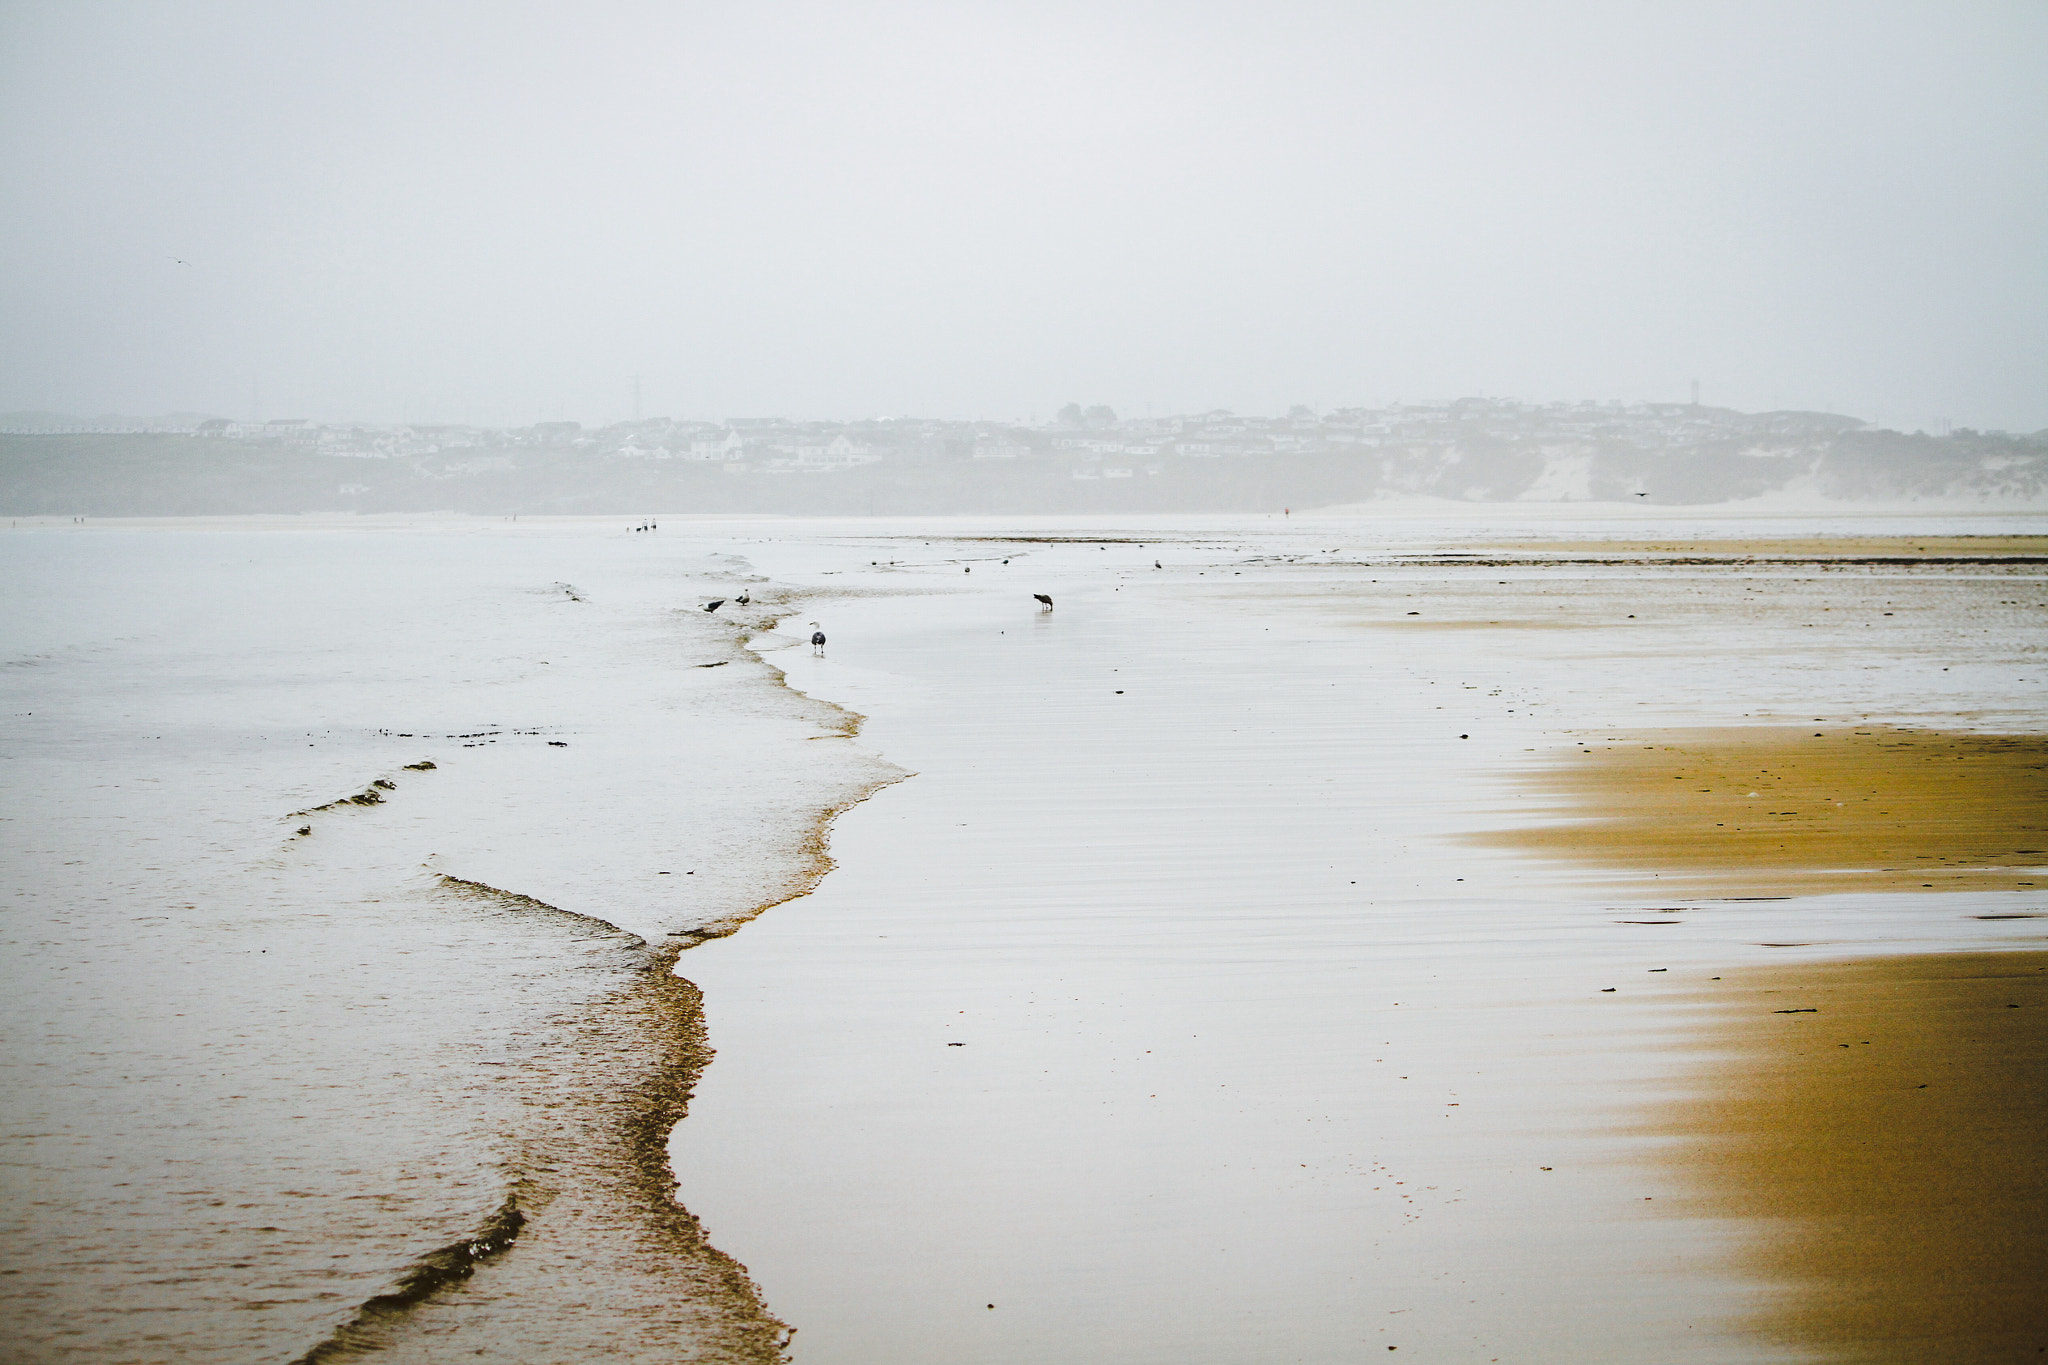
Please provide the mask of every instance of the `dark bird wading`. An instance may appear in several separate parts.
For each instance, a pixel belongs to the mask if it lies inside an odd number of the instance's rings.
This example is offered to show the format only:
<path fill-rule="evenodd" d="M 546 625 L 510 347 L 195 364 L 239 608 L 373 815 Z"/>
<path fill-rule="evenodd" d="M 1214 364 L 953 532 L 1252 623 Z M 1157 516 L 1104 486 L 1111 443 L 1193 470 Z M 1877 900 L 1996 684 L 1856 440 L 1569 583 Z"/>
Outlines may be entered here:
<path fill-rule="evenodd" d="M 1034 599 L 1042 604 L 1042 610 L 1050 612 L 1053 608 L 1053 600 L 1050 596 L 1043 594 L 1033 594 Z"/>
<path fill-rule="evenodd" d="M 810 639 L 815 655 L 823 655 L 826 640 L 826 635 L 818 628 L 818 623 L 812 621 L 812 633 Z"/>

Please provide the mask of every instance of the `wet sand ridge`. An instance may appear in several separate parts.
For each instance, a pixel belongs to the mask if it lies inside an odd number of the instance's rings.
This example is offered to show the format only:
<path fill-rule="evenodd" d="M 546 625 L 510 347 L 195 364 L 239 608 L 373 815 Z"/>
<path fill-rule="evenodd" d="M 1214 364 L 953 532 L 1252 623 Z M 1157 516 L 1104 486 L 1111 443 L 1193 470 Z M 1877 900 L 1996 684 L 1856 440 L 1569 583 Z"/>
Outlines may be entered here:
<path fill-rule="evenodd" d="M 551 1036 L 507 1079 L 521 1091 L 526 1123 L 515 1150 L 510 1197 L 486 1234 L 434 1253 L 295 1364 L 310 1365 L 369 1356 L 401 1363 L 455 1351 L 472 1360 L 704 1358 L 740 1363 L 781 1360 L 789 1329 L 769 1314 L 745 1268 L 710 1244 L 697 1220 L 676 1201 L 665 1145 L 710 1057 L 699 991 L 672 971 L 679 947 L 642 947 L 643 959 L 625 986 L 551 1021 Z M 449 891 L 525 913 L 581 918 L 497 889 L 448 877 Z"/>

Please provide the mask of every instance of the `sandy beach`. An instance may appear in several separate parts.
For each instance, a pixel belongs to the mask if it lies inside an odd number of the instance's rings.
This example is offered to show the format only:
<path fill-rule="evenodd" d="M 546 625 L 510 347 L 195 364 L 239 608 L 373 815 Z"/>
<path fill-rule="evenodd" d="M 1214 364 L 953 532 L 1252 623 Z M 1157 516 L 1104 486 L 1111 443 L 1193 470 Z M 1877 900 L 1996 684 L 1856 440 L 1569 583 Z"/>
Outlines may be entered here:
<path fill-rule="evenodd" d="M 1412 508 L 1363 515 L 1074 522 L 664 521 L 658 538 L 595 522 L 229 522 L 29 530 L 4 542 L 22 592 L 8 626 L 10 841 L 7 1312 L 21 1360 L 436 1358 L 957 1362 L 1339 1360 L 1771 1361 L 1948 1358 L 2031 1329 L 2007 1286 L 2029 1262 L 2024 1187 L 1958 1153 L 1944 1197 L 1962 1209 L 2015 1189 L 2010 1255 L 1952 1262 L 1984 1312 L 1871 1316 L 1924 1261 L 1866 1265 L 1854 1294 L 1827 1249 L 1876 1237 L 1921 1206 L 1862 1210 L 1850 1235 L 1830 1176 L 1783 1156 L 1833 1139 L 1768 1121 L 1792 1087 L 1847 1097 L 1865 1073 L 1809 1073 L 1761 992 L 1822 992 L 1877 1047 L 1976 1077 L 1897 1143 L 1934 1147 L 1993 1091 L 2027 1090 L 2032 995 L 1997 1001 L 1998 1046 L 1966 1027 L 2044 943 L 2040 535 L 2032 518 Z M 1872 1123 L 1888 1099 L 1817 1102 L 1814 1122 Z M 1978 1134 L 2009 1157 L 2024 1104 Z M 1902 1033 L 1895 1001 L 1954 1025 Z"/>

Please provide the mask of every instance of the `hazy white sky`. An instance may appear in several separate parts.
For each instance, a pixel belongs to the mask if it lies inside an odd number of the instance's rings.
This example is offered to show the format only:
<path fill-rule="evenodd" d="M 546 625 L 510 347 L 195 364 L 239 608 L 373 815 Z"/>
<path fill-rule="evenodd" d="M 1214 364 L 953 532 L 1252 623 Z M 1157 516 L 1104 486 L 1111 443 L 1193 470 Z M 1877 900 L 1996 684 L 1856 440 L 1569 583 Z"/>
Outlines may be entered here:
<path fill-rule="evenodd" d="M 1045 415 L 1069 399 L 1135 412 L 1343 405 L 1471 394 L 1682 400 L 1696 378 L 1707 402 L 2034 430 L 2048 417 L 2048 4 L 2016 3 L 1328 3 L 1323 0 L 937 3 L 614 3 L 12 0 L 0 9 L 0 409 L 249 414 L 258 385 L 262 416 L 500 422 L 629 416 L 636 372 L 649 416 Z"/>

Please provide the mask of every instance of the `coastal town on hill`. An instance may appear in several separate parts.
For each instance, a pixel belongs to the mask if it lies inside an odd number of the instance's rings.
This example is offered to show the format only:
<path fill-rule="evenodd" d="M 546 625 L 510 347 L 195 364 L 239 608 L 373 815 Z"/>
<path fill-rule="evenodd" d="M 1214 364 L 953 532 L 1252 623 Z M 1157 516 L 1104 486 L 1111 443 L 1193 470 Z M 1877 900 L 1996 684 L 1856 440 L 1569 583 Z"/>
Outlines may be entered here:
<path fill-rule="evenodd" d="M 1891 432 L 1846 415 L 1801 411 L 1747 412 L 1689 403 L 1533 403 L 1493 397 L 1257 417 L 1223 410 L 1163 417 L 1124 417 L 1108 406 L 1070 403 L 1047 422 L 1002 422 L 903 417 L 831 422 L 739 417 L 717 422 L 654 417 L 589 427 L 563 420 L 510 428 L 444 424 L 369 425 L 290 418 L 255 421 L 187 414 L 152 420 L 71 418 L 34 412 L 0 415 L 0 492 L 10 513 L 294 510 L 599 512 L 661 507 L 714 511 L 1247 510 L 1272 502 L 1309 506 L 1401 496 L 1483 501 L 1712 503 L 1788 490 L 1843 500 L 1952 498 L 2033 500 L 2048 495 L 2048 432 Z M 238 492 L 204 472 L 224 458 L 247 476 Z M 125 499 L 99 476 L 111 462 L 126 474 Z"/>

